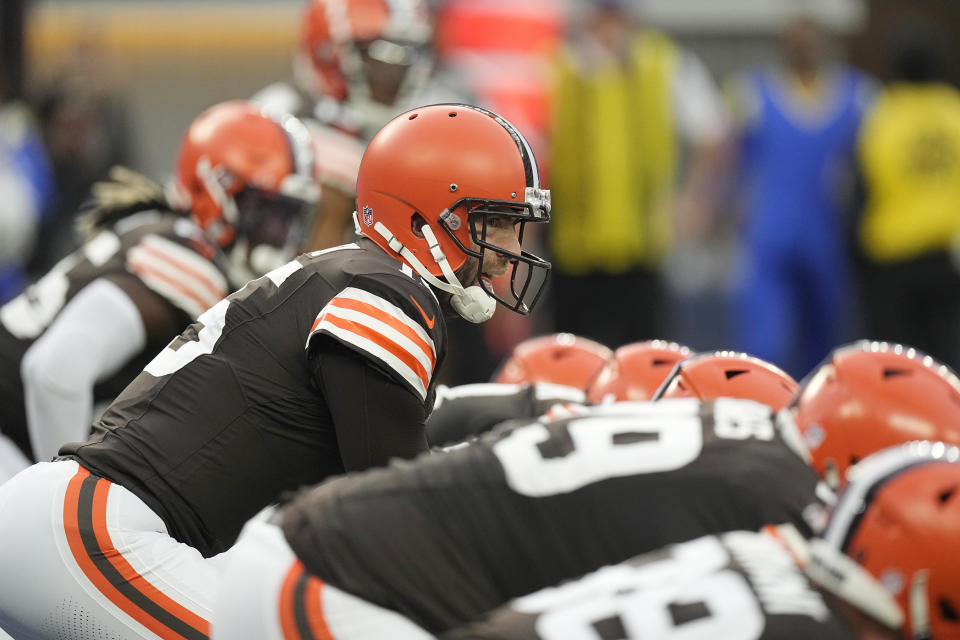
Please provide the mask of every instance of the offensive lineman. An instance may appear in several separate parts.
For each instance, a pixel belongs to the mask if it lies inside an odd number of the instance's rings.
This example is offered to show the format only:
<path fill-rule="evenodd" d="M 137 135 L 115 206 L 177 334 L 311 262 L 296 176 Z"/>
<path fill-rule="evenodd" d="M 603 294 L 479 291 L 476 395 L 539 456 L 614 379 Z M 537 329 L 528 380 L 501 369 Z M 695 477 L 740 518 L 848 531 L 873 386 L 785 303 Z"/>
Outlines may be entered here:
<path fill-rule="evenodd" d="M 114 181 L 97 183 L 93 192 L 93 208 L 84 215 L 92 237 L 82 248 L 64 259 L 34 285 L 0 310 L 0 433 L 17 444 L 22 455 L 4 465 L 0 455 L 0 484 L 36 460 L 51 460 L 63 443 L 88 437 L 95 403 L 112 400 L 171 338 L 230 291 L 273 266 L 251 263 L 251 255 L 279 254 L 281 265 L 299 252 L 310 209 L 315 204 L 318 188 L 312 177 L 313 153 L 306 128 L 292 116 L 270 117 L 248 101 L 231 101 L 212 106 L 196 118 L 185 132 L 169 197 L 145 177 L 117 167 L 113 172 Z"/>
<path fill-rule="evenodd" d="M 683 638 L 690 640 L 796 640 L 814 638 L 823 640 L 953 638 L 960 629 L 955 607 L 960 599 L 960 563 L 954 550 L 960 527 L 960 502 L 953 494 L 960 480 L 960 451 L 943 443 L 915 442 L 874 453 L 856 466 L 821 538 L 807 541 L 790 526 L 766 527 L 763 532 L 738 531 L 684 543 L 602 569 L 579 580 L 517 599 L 474 623 L 443 636 L 443 640 L 577 640 L 601 636 L 631 640 Z"/>
<path fill-rule="evenodd" d="M 445 314 L 449 308 L 474 323 L 490 318 L 498 301 L 516 312 L 527 313 L 540 293 L 529 282 L 542 283 L 550 264 L 520 250 L 525 223 L 549 221 L 549 192 L 541 189 L 536 163 L 525 140 L 510 124 L 489 111 L 465 105 L 433 105 L 408 112 L 391 121 L 369 145 L 359 172 L 357 227 L 364 236 L 351 245 L 304 255 L 220 301 L 154 359 L 109 408 L 89 441 L 63 446 L 59 460 L 36 465 L 0 488 L 0 575 L 15 577 L 0 584 L 0 625 L 18 637 L 58 637 L 77 616 L 104 634 L 150 638 L 206 638 L 221 565 L 211 557 L 232 545 L 245 521 L 281 494 L 332 475 L 385 463 L 390 457 L 411 457 L 427 448 L 422 425 L 433 399 L 433 373 L 445 354 Z M 490 282 L 510 269 L 517 297 L 493 290 Z M 51 620 L 49 611 L 61 611 L 64 617 Z M 30 576 L 47 576 L 42 587 Z"/>
<path fill-rule="evenodd" d="M 664 527 L 686 517 L 703 518 L 701 509 L 738 509 L 737 500 L 750 499 L 739 492 L 729 498 L 714 493 L 733 474 L 742 477 L 750 489 L 772 498 L 782 494 L 779 483 L 799 487 L 787 465 L 781 470 L 755 454 L 756 444 L 748 437 L 719 457 L 728 466 L 718 482 L 701 474 L 701 488 L 685 467 L 671 473 L 636 476 L 640 489 L 617 496 L 608 482 L 575 500 L 578 490 L 543 498 L 546 509 L 534 510 L 528 504 L 504 512 L 508 499 L 467 473 L 481 466 L 472 460 L 481 448 L 495 454 L 498 442 L 529 430 L 527 459 L 511 455 L 494 471 L 493 487 L 502 487 L 514 468 L 514 477 L 550 484 L 550 479 L 576 483 L 576 473 L 617 474 L 609 443 L 632 444 L 622 433 L 597 432 L 591 414 L 568 419 L 562 423 L 583 425 L 575 432 L 567 427 L 551 434 L 557 423 L 488 434 L 479 444 L 446 454 L 471 461 L 449 462 L 446 459 L 419 460 L 414 466 L 337 480 L 305 493 L 281 513 L 281 528 L 252 522 L 237 548 L 216 612 L 217 637 L 243 638 L 243 633 L 231 625 L 242 622 L 260 638 L 292 637 L 275 634 L 327 628 L 339 637 L 424 638 L 439 615 L 462 613 L 465 620 L 490 608 L 482 598 L 510 586 L 510 579 L 536 581 L 530 560 L 541 558 L 546 571 L 556 571 L 565 556 L 610 548 L 605 532 L 633 515 L 647 535 L 678 541 L 683 537 Z M 781 432 L 794 449 L 811 447 L 818 469 L 908 439 L 907 425 L 929 425 L 926 434 L 953 438 L 960 386 L 950 370 L 909 348 L 865 341 L 839 350 L 803 383 L 794 405 L 781 413 Z M 749 392 L 781 404 L 770 383 L 794 383 L 778 369 L 758 360 L 734 355 L 704 355 L 676 374 L 697 387 L 702 398 Z M 635 464 L 666 463 L 669 446 L 662 440 L 633 439 Z M 956 575 L 955 567 L 940 572 L 936 597 L 930 594 L 941 624 L 950 624 L 954 603 L 953 590 L 945 608 L 937 603 Z M 925 510 L 940 514 L 956 492 L 956 479 L 925 491 Z M 921 544 L 905 557 L 913 563 L 922 549 L 933 548 L 933 557 L 952 544 L 960 527 L 955 515 L 944 520 L 946 531 L 935 544 Z M 572 499 L 570 520 L 547 519 L 542 513 Z M 895 523 L 883 533 L 884 545 L 902 547 L 902 526 Z M 378 487 L 403 487 L 408 504 L 398 506 L 400 490 L 382 494 L 385 499 L 375 503 Z M 752 372 L 716 380 L 716 364 Z M 690 440 L 665 420 L 658 435 Z M 388 550 L 394 556 L 378 559 L 374 546 L 389 536 Z M 719 431 L 744 436 L 753 419 Z M 629 403 L 591 409 L 594 415 L 630 408 Z M 398 510 L 405 529 L 392 528 L 387 513 Z M 795 416 L 805 432 L 805 443 L 785 415 Z M 899 504 L 910 505 L 915 489 L 900 492 Z M 889 505 L 876 509 L 881 525 L 893 511 Z M 851 404 L 870 408 L 864 415 L 850 416 Z M 691 400 L 664 400 L 648 407 L 663 412 L 662 403 L 691 402 Z M 840 550 L 855 557 L 864 546 L 844 547 Z M 832 501 L 829 490 L 817 484 L 817 495 Z M 704 426 L 725 424 L 703 413 Z M 810 438 L 813 426 L 822 424 L 820 440 Z M 814 508 L 805 513 L 819 526 L 821 519 Z M 835 543 L 847 545 L 851 538 L 837 533 Z M 340 532 L 365 530 L 347 540 Z M 768 513 L 769 523 L 784 520 Z M 598 562 L 584 572 L 609 564 Z"/>
<path fill-rule="evenodd" d="M 806 517 L 816 516 L 818 478 L 806 462 L 800 437 L 786 415 L 776 421 L 769 407 L 750 401 L 723 398 L 706 404 L 691 398 L 654 403 L 619 403 L 587 410 L 579 416 L 492 432 L 469 446 L 326 483 L 305 492 L 279 512 L 278 524 L 252 522 L 233 551 L 214 616 L 214 638 L 284 639 L 291 623 L 303 635 L 309 628 L 317 638 L 324 627 L 335 638 L 419 638 L 453 629 L 514 598 L 665 545 L 731 529 L 756 529 L 769 522 L 791 522 L 809 535 Z"/>
<path fill-rule="evenodd" d="M 788 526 L 761 532 L 739 531 L 704 537 L 639 556 L 623 563 L 605 567 L 580 579 L 524 596 L 470 624 L 443 636 L 443 640 L 579 640 L 610 637 L 625 640 L 669 639 L 677 635 L 687 640 L 797 640 L 813 638 L 820 640 L 853 640 L 840 614 L 803 574 L 790 552 L 806 549 L 806 541 Z M 885 636 L 893 640 L 892 631 Z"/>

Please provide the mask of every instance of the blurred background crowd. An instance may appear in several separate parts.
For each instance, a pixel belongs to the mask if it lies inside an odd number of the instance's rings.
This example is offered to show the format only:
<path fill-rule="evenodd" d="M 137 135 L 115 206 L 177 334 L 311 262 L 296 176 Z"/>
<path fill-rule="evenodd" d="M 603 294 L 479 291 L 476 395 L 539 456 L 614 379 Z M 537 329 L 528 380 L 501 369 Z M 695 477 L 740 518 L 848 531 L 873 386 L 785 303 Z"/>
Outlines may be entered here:
<path fill-rule="evenodd" d="M 489 324 L 451 328 L 459 345 L 441 375 L 449 385 L 486 380 L 515 344 L 534 335 L 566 330 L 611 346 L 652 338 L 677 341 L 696 350 L 738 349 L 778 364 L 799 379 L 835 346 L 859 337 L 907 343 L 955 366 L 960 358 L 960 99 L 951 43 L 960 35 L 960 5 L 946 0 L 817 0 L 434 0 L 432 51 L 443 70 L 470 100 L 496 110 L 519 127 L 534 146 L 553 195 L 553 221 L 539 243 L 554 267 L 544 303 L 530 319 L 501 312 Z M 289 81 L 306 3 L 301 0 L 246 1 L 236 0 L 3 0 L 0 10 L 0 302 L 8 300 L 80 243 L 74 220 L 92 185 L 117 163 L 132 167 L 159 181 L 166 179 L 183 130 L 196 114 L 215 102 L 256 94 L 274 82 Z M 312 250 L 338 242 L 339 230 L 314 236 Z"/>

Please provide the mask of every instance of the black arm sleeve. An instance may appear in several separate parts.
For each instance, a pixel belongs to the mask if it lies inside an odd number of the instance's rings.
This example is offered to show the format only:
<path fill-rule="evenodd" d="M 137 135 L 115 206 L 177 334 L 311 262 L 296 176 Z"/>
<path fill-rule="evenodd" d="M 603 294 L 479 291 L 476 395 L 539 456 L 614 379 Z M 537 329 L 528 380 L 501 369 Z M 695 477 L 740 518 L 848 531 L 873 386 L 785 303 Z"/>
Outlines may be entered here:
<path fill-rule="evenodd" d="M 526 385 L 509 394 L 499 394 L 483 393 L 491 384 L 457 386 L 445 392 L 458 394 L 443 399 L 434 409 L 426 425 L 427 438 L 431 446 L 441 446 L 460 442 L 488 431 L 494 426 L 506 420 L 514 418 L 533 418 L 535 405 L 532 387 Z M 478 391 L 472 392 L 474 386 Z"/>
<path fill-rule="evenodd" d="M 321 385 L 336 431 L 340 453 L 346 471 L 356 471 L 384 465 L 393 457 L 412 458 L 428 449 L 423 427 L 428 413 L 423 403 L 412 393 L 376 367 L 372 361 L 332 339 L 317 339 L 311 353 L 314 378 Z"/>

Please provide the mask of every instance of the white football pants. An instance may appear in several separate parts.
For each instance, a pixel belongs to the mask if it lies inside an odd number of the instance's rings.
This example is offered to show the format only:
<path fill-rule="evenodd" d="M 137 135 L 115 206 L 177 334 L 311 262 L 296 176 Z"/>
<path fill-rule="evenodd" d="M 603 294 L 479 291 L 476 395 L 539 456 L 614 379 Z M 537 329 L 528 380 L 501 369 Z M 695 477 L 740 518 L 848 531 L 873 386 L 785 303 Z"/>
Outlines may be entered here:
<path fill-rule="evenodd" d="M 219 578 L 218 559 L 205 559 L 196 549 L 172 539 L 158 515 L 125 488 L 95 476 L 73 461 L 58 461 L 35 464 L 0 487 L 0 626 L 17 640 L 52 639 L 99 640 L 129 638 L 203 640 L 209 637 L 209 620 Z"/>
<path fill-rule="evenodd" d="M 18 473 L 31 465 L 31 462 L 9 438 L 0 433 L 0 486 L 4 483 Z"/>
<path fill-rule="evenodd" d="M 213 612 L 211 637 L 215 640 L 427 640 L 434 637 L 400 614 L 365 601 L 328 585 L 306 572 L 287 543 L 279 527 L 255 518 L 246 525 L 236 545 L 231 549 Z"/>

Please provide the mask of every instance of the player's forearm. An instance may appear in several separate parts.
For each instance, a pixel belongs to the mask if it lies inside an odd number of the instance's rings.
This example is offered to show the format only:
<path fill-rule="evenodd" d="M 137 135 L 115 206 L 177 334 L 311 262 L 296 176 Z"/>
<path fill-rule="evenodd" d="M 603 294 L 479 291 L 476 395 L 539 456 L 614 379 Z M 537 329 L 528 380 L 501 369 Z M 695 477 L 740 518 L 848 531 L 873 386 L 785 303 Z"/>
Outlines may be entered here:
<path fill-rule="evenodd" d="M 319 378 L 335 425 L 342 460 L 346 471 L 356 471 L 385 465 L 392 457 L 412 458 L 428 449 L 424 433 L 425 409 L 422 401 L 387 375 L 374 367 L 370 361 L 331 339 L 319 347 L 315 359 L 316 374 Z"/>
<path fill-rule="evenodd" d="M 112 374 L 144 347 L 145 333 L 137 307 L 118 287 L 106 281 L 97 280 L 75 296 L 41 338 L 34 343 L 24 356 L 21 366 L 29 433 L 34 455 L 38 460 L 46 460 L 56 455 L 62 443 L 86 439 L 92 418 L 93 388 L 96 382 Z"/>

